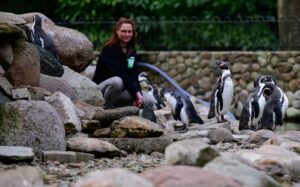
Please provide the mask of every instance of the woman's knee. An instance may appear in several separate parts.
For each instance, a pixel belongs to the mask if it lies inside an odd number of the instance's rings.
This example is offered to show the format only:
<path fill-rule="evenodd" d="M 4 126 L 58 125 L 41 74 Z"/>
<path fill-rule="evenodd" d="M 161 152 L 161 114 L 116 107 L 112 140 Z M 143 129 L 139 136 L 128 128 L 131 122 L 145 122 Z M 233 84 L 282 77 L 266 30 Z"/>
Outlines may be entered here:
<path fill-rule="evenodd" d="M 115 87 L 117 87 L 123 89 L 124 85 L 123 81 L 120 77 L 114 76 L 116 77 L 112 77 L 111 80 L 111 84 Z"/>

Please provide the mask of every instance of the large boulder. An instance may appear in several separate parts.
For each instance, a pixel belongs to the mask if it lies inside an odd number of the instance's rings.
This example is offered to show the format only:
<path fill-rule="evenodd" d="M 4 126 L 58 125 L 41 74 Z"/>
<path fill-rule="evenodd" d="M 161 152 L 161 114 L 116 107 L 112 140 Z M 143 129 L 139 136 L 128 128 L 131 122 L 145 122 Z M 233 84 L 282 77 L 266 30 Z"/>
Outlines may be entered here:
<path fill-rule="evenodd" d="M 23 86 L 37 86 L 39 85 L 40 75 L 40 59 L 38 51 L 32 44 L 24 41 L 19 41 L 13 42 L 13 55 L 14 53 L 13 61 L 12 65 L 6 70 L 4 75 L 13 85 L 18 87 Z"/>
<path fill-rule="evenodd" d="M 57 91 L 59 91 L 66 95 L 67 96 L 73 101 L 78 100 L 78 98 L 75 92 L 69 84 L 65 82 L 60 78 L 46 75 L 42 74 L 41 73 L 40 79 L 39 86 L 45 89 L 51 93 L 53 93 Z"/>
<path fill-rule="evenodd" d="M 78 98 L 83 101 L 87 103 L 91 104 L 95 106 L 99 106 L 103 104 L 104 102 L 103 96 L 101 91 L 97 84 L 88 78 L 74 71 L 66 66 L 62 66 L 64 67 L 64 74 L 61 78 L 62 81 L 70 85 L 75 92 Z"/>
<path fill-rule="evenodd" d="M 57 51 L 61 64 L 65 65 L 78 72 L 83 71 L 91 62 L 94 57 L 93 52 L 93 45 L 89 39 L 83 34 L 76 30 L 64 27 L 58 26 L 46 20 L 45 15 L 41 17 L 46 21 L 41 24 L 43 29 L 51 38 L 54 42 L 55 47 Z M 31 28 L 32 23 L 27 23 L 27 27 Z M 24 17 L 28 17 L 26 16 L 22 15 Z"/>
<path fill-rule="evenodd" d="M 235 180 L 231 178 L 218 173 L 204 170 L 198 167 L 184 166 L 165 166 L 158 168 L 147 170 L 140 175 L 144 177 L 148 180 L 156 187 L 194 187 L 198 186 L 209 187 L 241 187 L 241 184 Z"/>
<path fill-rule="evenodd" d="M 19 101 L 4 103 L 6 104 L 0 107 L 0 118 L 1 116 L 0 125 L 0 145 L 21 146 L 25 146 L 32 147 L 38 155 L 44 150 L 65 150 L 66 146 L 65 141 L 65 131 L 61 120 L 59 115 L 56 111 L 51 105 L 44 101 L 33 101 L 17 100 Z"/>
<path fill-rule="evenodd" d="M 19 39 L 26 39 L 27 37 L 25 30 L 24 31 L 25 25 L 25 20 L 16 15 L 12 13 L 4 12 L 0 12 L 0 41 L 13 41 Z"/>
<path fill-rule="evenodd" d="M 18 16 L 19 16 L 27 22 L 25 23 L 33 23 L 33 18 L 35 15 L 39 15 L 41 18 L 43 23 L 52 24 L 54 25 L 54 22 L 48 18 L 48 17 L 43 14 L 39 12 L 29 12 L 31 13 L 18 14 Z"/>
<path fill-rule="evenodd" d="M 74 187 L 93 187 L 91 186 L 98 187 L 154 187 L 149 181 L 142 177 L 136 174 L 125 169 L 119 168 L 112 168 L 110 169 L 102 170 L 98 170 L 90 172 L 85 176 L 79 179 L 74 185 Z"/>

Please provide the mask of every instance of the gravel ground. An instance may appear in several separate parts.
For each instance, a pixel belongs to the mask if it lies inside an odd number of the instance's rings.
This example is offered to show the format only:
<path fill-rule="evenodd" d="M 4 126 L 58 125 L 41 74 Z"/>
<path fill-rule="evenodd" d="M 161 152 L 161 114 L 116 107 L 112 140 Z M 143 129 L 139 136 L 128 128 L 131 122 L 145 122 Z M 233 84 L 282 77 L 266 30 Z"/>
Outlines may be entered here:
<path fill-rule="evenodd" d="M 125 157 L 106 158 L 96 159 L 92 161 L 77 163 L 61 163 L 57 161 L 51 161 L 43 162 L 37 159 L 35 159 L 31 164 L 25 163 L 13 164 L 9 165 L 5 165 L 0 163 L 0 171 L 10 169 L 14 169 L 20 166 L 37 166 L 41 168 L 43 172 L 44 179 L 44 183 L 50 187 L 69 187 L 73 183 L 78 180 L 78 178 L 86 174 L 91 171 L 98 170 L 102 170 L 108 168 L 126 168 L 133 172 L 140 173 L 147 169 L 161 166 L 164 162 L 164 155 L 158 152 L 154 152 L 150 155 L 140 154 L 130 154 Z"/>
<path fill-rule="evenodd" d="M 25 163 L 13 164 L 9 165 L 5 165 L 0 163 L 0 171 L 9 169 L 13 169 L 20 166 L 24 165 L 37 166 L 41 168 L 43 172 L 44 179 L 44 183 L 50 187 L 69 187 L 81 177 L 91 171 L 98 170 L 102 170 L 108 168 L 125 168 L 131 171 L 136 173 L 140 173 L 146 170 L 151 168 L 155 168 L 163 165 L 165 158 L 163 153 L 154 152 L 150 155 L 142 154 L 129 154 L 125 157 L 105 158 L 98 159 L 94 159 L 93 161 L 77 163 L 61 163 L 57 161 L 52 161 L 42 162 L 41 160 L 35 159 L 31 164 Z M 241 149 L 253 149 L 258 145 L 252 144 L 226 143 L 219 143 L 213 146 L 221 152 L 234 152 Z"/>

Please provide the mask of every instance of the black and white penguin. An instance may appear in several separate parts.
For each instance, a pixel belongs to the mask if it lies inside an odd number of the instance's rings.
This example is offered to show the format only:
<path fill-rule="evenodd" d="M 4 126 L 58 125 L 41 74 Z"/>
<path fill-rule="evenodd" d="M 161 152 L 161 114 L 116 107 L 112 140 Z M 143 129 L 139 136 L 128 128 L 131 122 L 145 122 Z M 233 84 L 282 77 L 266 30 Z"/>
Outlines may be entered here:
<path fill-rule="evenodd" d="M 149 85 L 148 88 L 149 88 L 149 92 L 153 95 L 155 99 L 155 103 L 156 109 L 159 109 L 157 110 L 161 109 L 166 106 L 164 102 L 162 100 L 159 95 L 158 90 L 156 87 L 157 86 L 151 85 Z"/>
<path fill-rule="evenodd" d="M 38 45 L 50 52 L 54 57 L 58 59 L 58 57 L 54 43 L 50 36 L 43 30 L 42 25 L 42 18 L 38 15 L 34 15 L 33 19 L 33 23 L 31 29 L 31 39 L 33 43 Z"/>
<path fill-rule="evenodd" d="M 163 88 L 160 93 L 161 95 L 166 101 L 170 106 L 173 117 L 176 120 L 180 120 L 181 122 L 180 112 L 183 106 L 183 103 L 180 97 L 180 96 L 174 89 L 170 88 Z"/>
<path fill-rule="evenodd" d="M 143 96 L 145 97 L 145 100 L 149 102 L 149 106 L 151 106 L 152 105 L 154 110 L 158 110 L 163 108 L 164 106 L 165 108 L 165 103 L 163 102 L 159 96 L 158 91 L 156 87 L 156 86 L 150 84 L 147 77 L 148 77 L 148 73 L 144 72 L 141 72 L 138 76 L 138 78 L 140 85 L 142 89 Z"/>
<path fill-rule="evenodd" d="M 263 111 L 265 107 L 267 99 L 265 95 L 263 94 L 262 90 L 266 83 L 270 83 L 276 85 L 276 81 L 275 78 L 270 75 L 266 75 L 262 76 L 258 76 L 254 82 L 254 87 L 252 91 L 249 95 L 245 104 L 243 107 L 240 118 L 239 125 L 239 130 L 250 129 L 255 130 L 257 129 L 259 124 L 262 117 Z"/>
<path fill-rule="evenodd" d="M 180 112 L 180 117 L 182 122 L 187 126 L 192 123 L 204 124 L 202 123 L 204 123 L 200 116 L 198 114 L 193 104 L 190 99 L 191 98 L 185 97 L 181 97 L 181 100 L 183 104 L 183 106 Z"/>
<path fill-rule="evenodd" d="M 258 127 L 258 129 L 264 129 L 275 130 L 276 126 L 278 125 L 282 125 L 283 122 L 288 108 L 288 99 L 286 95 L 284 94 L 283 90 L 279 88 L 279 87 L 272 83 L 266 83 L 262 90 L 263 94 L 267 97 L 267 101 L 265 107 L 263 111 L 262 117 Z"/>
<path fill-rule="evenodd" d="M 149 83 L 147 76 L 148 78 L 148 73 L 146 72 L 141 72 L 140 74 L 139 72 L 138 79 L 138 80 L 142 89 L 148 89 L 149 84 L 150 86 L 150 81 Z"/>
<path fill-rule="evenodd" d="M 222 72 L 222 74 L 220 78 L 219 79 L 217 87 L 213 92 L 211 96 L 210 103 L 210 107 L 208 115 L 208 119 L 210 119 L 216 116 L 218 124 L 219 123 L 228 121 L 224 118 L 224 116 L 229 110 L 233 99 L 234 93 L 234 87 L 229 66 L 226 62 L 221 61 L 217 61 L 216 64 Z"/>
<path fill-rule="evenodd" d="M 194 106 L 189 97 L 179 94 L 179 92 L 174 89 L 169 88 L 166 88 L 162 89 L 161 94 L 169 104 L 171 108 L 172 113 L 175 120 L 180 120 L 184 125 L 184 127 L 179 131 L 184 132 L 188 131 L 188 128 L 189 124 L 194 123 L 202 124 L 204 123 L 200 116 L 198 114 Z"/>

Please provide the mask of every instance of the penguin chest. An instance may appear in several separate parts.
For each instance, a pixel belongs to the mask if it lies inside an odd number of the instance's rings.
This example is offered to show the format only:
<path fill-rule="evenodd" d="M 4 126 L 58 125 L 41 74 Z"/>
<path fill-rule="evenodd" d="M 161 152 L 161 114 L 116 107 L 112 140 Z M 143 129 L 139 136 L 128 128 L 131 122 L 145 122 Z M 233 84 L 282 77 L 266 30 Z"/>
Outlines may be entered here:
<path fill-rule="evenodd" d="M 164 95 L 165 98 L 167 102 L 170 106 L 173 114 L 175 113 L 175 110 L 177 102 L 176 98 L 171 95 L 171 94 L 168 93 Z"/>
<path fill-rule="evenodd" d="M 233 81 L 229 78 L 224 81 L 223 90 L 221 94 L 222 96 L 223 107 L 221 108 L 219 108 L 219 113 L 223 115 L 224 114 L 229 110 L 233 97 Z"/>
<path fill-rule="evenodd" d="M 185 105 L 180 112 L 181 122 L 182 120 L 183 124 L 188 125 L 189 123 L 189 119 L 187 111 L 187 107 Z"/>
<path fill-rule="evenodd" d="M 282 105 L 281 108 L 283 118 L 286 113 L 288 108 L 289 102 L 287 97 L 283 92 L 282 90 L 282 96 L 281 101 Z"/>

